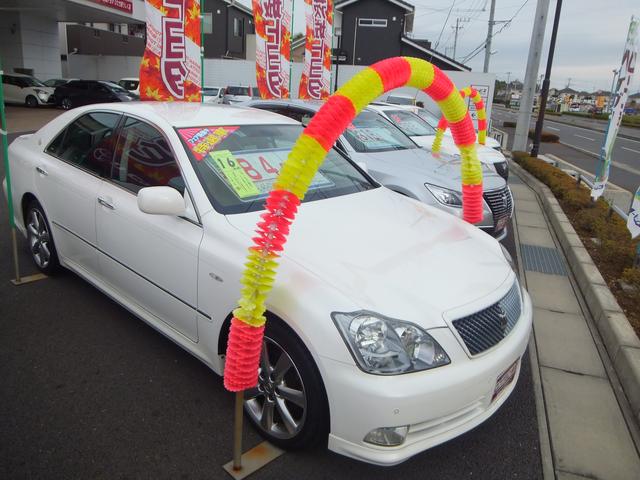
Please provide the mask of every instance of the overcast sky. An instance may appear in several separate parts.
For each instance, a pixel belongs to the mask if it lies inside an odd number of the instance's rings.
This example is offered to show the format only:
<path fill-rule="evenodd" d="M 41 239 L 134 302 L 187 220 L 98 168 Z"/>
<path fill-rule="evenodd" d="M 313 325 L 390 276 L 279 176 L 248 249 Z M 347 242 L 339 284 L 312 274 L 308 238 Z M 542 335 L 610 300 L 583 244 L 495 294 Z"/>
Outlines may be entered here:
<path fill-rule="evenodd" d="M 640 16 L 640 0 L 565 0 L 563 4 L 551 81 L 552 87 L 565 87 L 569 81 L 572 88 L 580 90 L 611 89 L 612 69 L 619 69 L 631 15 Z M 413 32 L 417 37 L 431 40 L 434 47 L 442 30 L 438 50 L 453 56 L 455 18 L 468 19 L 459 31 L 456 59 L 461 60 L 483 42 L 486 37 L 490 0 L 404 0 L 417 6 Z M 496 0 L 495 21 L 509 20 L 521 9 L 510 24 L 493 38 L 492 50 L 497 52 L 491 57 L 490 70 L 500 79 L 507 80 L 507 72 L 512 72 L 509 78 L 523 80 L 531 36 L 532 26 L 537 0 Z M 556 1 L 550 0 L 542 59 L 538 74 L 544 73 Z M 294 32 L 302 32 L 304 28 L 303 0 L 295 0 Z M 482 70 L 484 58 L 484 50 L 466 63 L 475 71 Z M 632 93 L 640 89 L 640 73 L 637 73 L 632 85 Z M 497 23 L 494 28 L 494 33 L 504 27 L 505 23 Z M 249 6 L 250 0 L 241 0 Z"/>

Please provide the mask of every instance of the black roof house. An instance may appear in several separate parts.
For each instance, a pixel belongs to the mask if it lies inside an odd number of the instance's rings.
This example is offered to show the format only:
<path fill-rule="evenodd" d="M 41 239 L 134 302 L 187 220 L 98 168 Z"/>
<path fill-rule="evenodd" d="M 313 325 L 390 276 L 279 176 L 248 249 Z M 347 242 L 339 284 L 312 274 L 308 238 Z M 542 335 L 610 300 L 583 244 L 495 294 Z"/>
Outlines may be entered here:
<path fill-rule="evenodd" d="M 361 65 L 369 65 L 383 59 L 396 56 L 410 56 L 425 59 L 444 70 L 470 71 L 470 68 L 433 49 L 428 40 L 414 38 L 412 34 L 415 10 L 413 5 L 402 0 L 337 0 L 335 5 L 336 15 L 336 22 L 340 22 L 337 17 L 341 16 L 341 29 L 340 47 L 346 54 L 346 64 Z"/>

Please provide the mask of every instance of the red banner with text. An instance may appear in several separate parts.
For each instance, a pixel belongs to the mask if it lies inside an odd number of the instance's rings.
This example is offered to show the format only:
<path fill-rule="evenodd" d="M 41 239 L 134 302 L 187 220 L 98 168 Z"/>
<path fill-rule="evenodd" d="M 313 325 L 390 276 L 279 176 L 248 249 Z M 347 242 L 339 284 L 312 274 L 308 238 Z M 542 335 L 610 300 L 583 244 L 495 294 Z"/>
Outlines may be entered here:
<path fill-rule="evenodd" d="M 256 78 L 261 97 L 269 99 L 274 98 L 290 98 L 290 50 L 293 0 L 252 0 L 256 39 Z"/>
<path fill-rule="evenodd" d="M 140 68 L 140 96 L 142 100 L 154 100 L 161 101 L 174 100 L 199 102 L 201 98 L 201 69 L 200 42 L 201 38 L 200 7 L 200 0 L 146 0 L 146 16 L 147 38 L 146 47 Z"/>
<path fill-rule="evenodd" d="M 330 95 L 332 31 L 333 19 L 333 0 L 305 0 L 306 33 L 304 63 L 299 89 L 299 97 L 305 99 L 325 99 Z"/>

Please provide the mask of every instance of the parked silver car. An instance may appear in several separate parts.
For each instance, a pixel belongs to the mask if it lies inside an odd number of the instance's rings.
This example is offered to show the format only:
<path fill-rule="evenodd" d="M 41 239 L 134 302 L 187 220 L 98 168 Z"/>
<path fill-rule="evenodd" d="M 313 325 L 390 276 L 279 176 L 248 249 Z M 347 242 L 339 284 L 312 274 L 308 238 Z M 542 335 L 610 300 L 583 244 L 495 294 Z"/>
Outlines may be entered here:
<path fill-rule="evenodd" d="M 390 189 L 461 217 L 462 209 L 460 158 L 445 154 L 435 157 L 428 151 L 421 148 L 386 118 L 373 110 L 365 109 L 348 127 L 336 143 L 336 148 L 346 156 L 367 171 L 377 180 Z M 507 235 L 507 225 L 513 210 L 512 196 L 505 180 L 491 166 L 483 165 L 484 205 L 484 217 L 478 227 L 500 240 Z M 294 100 L 252 100 L 242 105 L 272 111 L 305 123 L 322 106 L 321 102 Z"/>

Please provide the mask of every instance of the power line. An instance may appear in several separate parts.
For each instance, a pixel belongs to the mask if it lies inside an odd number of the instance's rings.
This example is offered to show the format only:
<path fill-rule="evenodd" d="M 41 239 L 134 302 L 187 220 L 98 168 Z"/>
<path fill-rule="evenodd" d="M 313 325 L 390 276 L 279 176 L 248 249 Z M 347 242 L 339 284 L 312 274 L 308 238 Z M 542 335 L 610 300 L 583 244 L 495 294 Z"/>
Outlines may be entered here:
<path fill-rule="evenodd" d="M 529 1 L 530 0 L 525 0 L 514 14 L 509 20 L 505 21 L 504 25 L 497 31 L 493 33 L 492 38 L 496 36 L 511 25 L 512 22 Z M 461 62 L 464 63 L 470 60 L 475 57 L 479 53 L 480 53 L 487 43 L 485 39 L 480 45 L 472 50 Z"/>
<path fill-rule="evenodd" d="M 456 0 L 454 0 L 448 13 L 444 23 L 443 24 L 442 29 L 440 33 L 434 49 L 437 49 L 438 46 L 443 32 L 448 22 L 451 12 L 455 6 Z"/>

